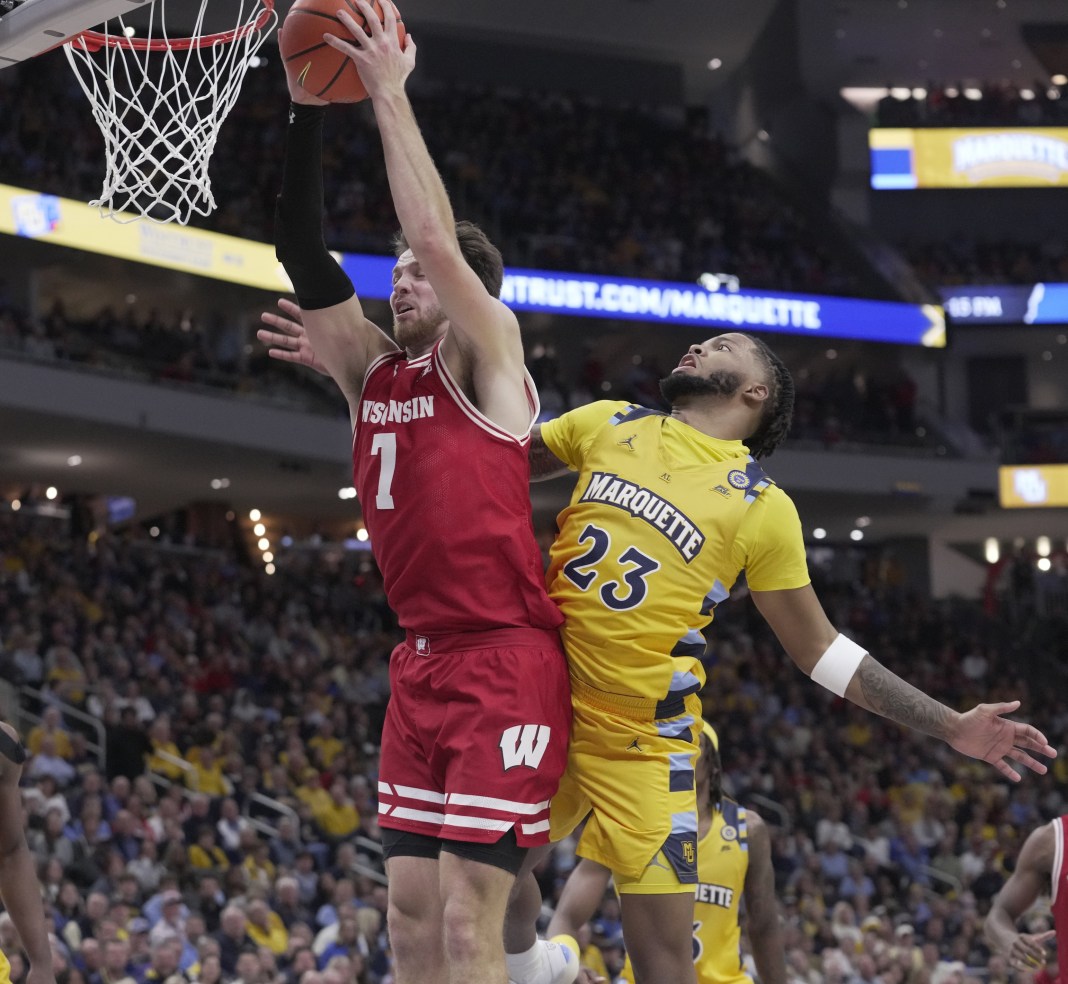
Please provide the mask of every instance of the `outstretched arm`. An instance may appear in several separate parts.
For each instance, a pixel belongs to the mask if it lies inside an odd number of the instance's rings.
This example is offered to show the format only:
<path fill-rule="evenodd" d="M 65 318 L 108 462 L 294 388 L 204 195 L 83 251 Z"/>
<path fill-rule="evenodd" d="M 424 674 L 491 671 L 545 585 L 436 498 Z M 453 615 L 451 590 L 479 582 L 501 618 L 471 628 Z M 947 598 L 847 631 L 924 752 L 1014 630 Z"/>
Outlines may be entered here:
<path fill-rule="evenodd" d="M 328 34 L 325 40 L 354 61 L 371 98 L 383 145 L 387 175 L 396 212 L 405 237 L 421 269 L 433 287 L 450 327 L 442 350 L 451 369 L 463 379 L 471 378 L 478 407 L 491 419 L 514 433 L 526 433 L 530 423 L 524 388 L 524 361 L 518 323 L 513 313 L 490 292 L 464 258 L 457 238 L 455 219 L 444 184 L 426 146 L 405 91 L 405 81 L 415 65 L 416 46 L 409 35 L 403 50 L 398 43 L 396 13 L 391 3 L 383 4 L 384 23 L 379 20 L 366 0 L 354 0 L 368 27 L 364 28 L 348 12 L 340 11 L 339 18 L 358 41 L 354 45 Z"/>
<path fill-rule="evenodd" d="M 769 831 L 762 818 L 747 810 L 749 858 L 744 887 L 744 897 L 747 916 L 747 926 L 753 955 L 761 984 L 786 984 L 786 968 L 778 907 L 776 898 Z"/>
<path fill-rule="evenodd" d="M 1017 710 L 1019 702 L 980 704 L 963 715 L 913 687 L 846 639 L 844 643 L 860 656 L 842 691 L 848 700 L 905 726 L 942 739 L 960 752 L 987 762 L 1012 781 L 1019 781 L 1020 775 L 1005 759 L 1010 759 L 1042 775 L 1048 770 L 1031 753 L 1053 757 L 1057 754 L 1040 731 L 1031 726 L 1008 720 L 1001 715 Z M 751 592 L 754 602 L 793 661 L 811 677 L 832 648 L 843 645 L 837 629 L 830 623 L 811 585 L 795 589 Z"/>
<path fill-rule="evenodd" d="M 22 805 L 18 785 L 22 769 L 22 753 L 17 731 L 11 726 L 2 722 L 0 757 L 0 893 L 4 906 L 11 917 L 30 962 L 30 969 L 27 979 L 28 984 L 56 984 L 52 966 L 52 956 L 39 883 L 36 875 L 34 861 L 26 841 L 22 824 Z"/>
<path fill-rule="evenodd" d="M 1037 934 L 1017 933 L 1016 923 L 1038 897 L 1051 891 L 1051 876 L 1055 855 L 1055 832 L 1053 826 L 1059 819 L 1038 828 L 1030 834 L 1021 849 L 1014 872 L 995 897 L 984 925 L 984 935 L 990 946 L 1006 956 L 1014 968 L 1037 969 L 1046 965 L 1046 944 L 1053 939 L 1053 931 Z"/>

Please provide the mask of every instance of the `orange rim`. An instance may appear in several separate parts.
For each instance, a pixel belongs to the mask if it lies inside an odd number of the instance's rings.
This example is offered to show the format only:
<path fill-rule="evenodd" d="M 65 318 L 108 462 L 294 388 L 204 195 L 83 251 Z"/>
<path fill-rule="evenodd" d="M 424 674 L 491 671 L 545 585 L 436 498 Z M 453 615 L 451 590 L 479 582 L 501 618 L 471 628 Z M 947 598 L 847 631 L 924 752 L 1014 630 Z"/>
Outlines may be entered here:
<path fill-rule="evenodd" d="M 220 44 L 231 43 L 263 28 L 274 12 L 275 0 L 259 0 L 263 8 L 255 20 L 233 30 L 191 38 L 163 39 L 156 40 L 120 37 L 92 30 L 84 31 L 67 43 L 75 44 L 90 52 L 95 52 L 104 47 L 121 48 L 136 51 L 182 51 L 194 48 L 205 48 Z"/>

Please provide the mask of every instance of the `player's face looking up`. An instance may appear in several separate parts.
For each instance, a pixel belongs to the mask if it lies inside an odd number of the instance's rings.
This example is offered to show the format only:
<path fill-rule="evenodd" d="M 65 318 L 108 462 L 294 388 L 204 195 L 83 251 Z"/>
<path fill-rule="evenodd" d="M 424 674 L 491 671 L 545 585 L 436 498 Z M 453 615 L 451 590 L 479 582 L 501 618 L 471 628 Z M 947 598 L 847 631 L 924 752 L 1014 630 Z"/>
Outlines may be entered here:
<path fill-rule="evenodd" d="M 394 316 L 394 335 L 399 345 L 411 350 L 418 350 L 432 342 L 440 335 L 446 319 L 435 292 L 411 250 L 406 250 L 398 259 L 393 271 L 393 288 L 389 302 Z"/>
<path fill-rule="evenodd" d="M 671 375 L 660 382 L 662 395 L 670 403 L 675 404 L 680 398 L 719 397 L 731 397 L 745 392 L 760 401 L 767 396 L 766 371 L 759 358 L 753 341 L 740 333 L 728 333 L 691 346 Z"/>

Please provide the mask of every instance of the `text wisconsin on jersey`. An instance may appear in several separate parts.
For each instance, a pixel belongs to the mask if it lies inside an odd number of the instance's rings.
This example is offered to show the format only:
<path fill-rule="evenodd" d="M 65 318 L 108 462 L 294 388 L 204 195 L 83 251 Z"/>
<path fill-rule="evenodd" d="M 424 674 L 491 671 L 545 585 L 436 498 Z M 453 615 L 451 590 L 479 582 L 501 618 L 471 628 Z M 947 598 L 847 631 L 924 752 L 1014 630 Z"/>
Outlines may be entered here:
<path fill-rule="evenodd" d="M 621 478 L 613 473 L 593 472 L 580 501 L 595 501 L 615 506 L 646 522 L 659 531 L 669 540 L 687 563 L 696 558 L 704 545 L 705 537 L 692 521 L 676 507 L 647 488 Z"/>
<path fill-rule="evenodd" d="M 362 421 L 374 423 L 404 423 L 434 415 L 434 396 L 419 396 L 403 401 L 390 400 L 388 403 L 365 400 L 362 405 Z"/>

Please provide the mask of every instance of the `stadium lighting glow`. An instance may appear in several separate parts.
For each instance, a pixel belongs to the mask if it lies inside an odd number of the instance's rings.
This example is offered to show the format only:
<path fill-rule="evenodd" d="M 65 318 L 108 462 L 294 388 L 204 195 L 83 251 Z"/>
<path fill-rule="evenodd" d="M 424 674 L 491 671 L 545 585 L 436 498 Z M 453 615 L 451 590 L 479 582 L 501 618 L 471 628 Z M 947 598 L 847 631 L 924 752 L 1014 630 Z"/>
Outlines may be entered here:
<path fill-rule="evenodd" d="M 989 537 L 984 541 L 984 557 L 987 563 L 992 564 L 996 564 L 1000 559 L 1000 547 L 997 538 Z"/>
<path fill-rule="evenodd" d="M 338 495 L 339 499 L 346 500 L 356 498 L 356 490 L 352 487 L 344 487 L 338 490 Z"/>
<path fill-rule="evenodd" d="M 1047 557 L 1042 557 L 1038 559 L 1036 566 L 1041 572 L 1048 572 L 1051 568 L 1051 560 Z"/>
<path fill-rule="evenodd" d="M 1041 557 L 1048 557 L 1051 552 L 1051 541 L 1049 537 L 1044 535 L 1038 537 L 1036 541 L 1036 552 Z"/>
<path fill-rule="evenodd" d="M 982 99 L 982 92 L 979 88 L 969 87 L 964 89 L 964 95 L 966 99 L 973 101 L 978 101 Z"/>
<path fill-rule="evenodd" d="M 256 524 L 253 528 L 254 535 L 258 537 L 262 537 L 265 535 L 266 529 L 265 525 L 261 522 Z"/>
<path fill-rule="evenodd" d="M 68 457 L 67 462 L 68 466 L 72 467 L 76 467 L 82 464 L 82 456 L 75 454 Z"/>
<path fill-rule="evenodd" d="M 267 551 L 270 547 L 270 541 L 265 537 L 258 540 L 258 546 L 261 551 Z"/>
<path fill-rule="evenodd" d="M 813 538 L 817 540 L 821 540 L 825 539 L 827 535 L 827 531 L 823 528 L 815 528 L 812 534 Z"/>
<path fill-rule="evenodd" d="M 275 565 L 272 563 L 268 563 L 265 567 L 265 573 L 268 575 L 272 575 L 275 573 L 276 569 Z"/>
<path fill-rule="evenodd" d="M 870 517 L 866 516 L 862 516 L 857 518 L 855 524 L 857 528 L 862 529 L 866 528 L 871 525 L 872 521 Z"/>
<path fill-rule="evenodd" d="M 12 511 L 19 511 L 21 508 L 21 501 L 17 498 L 12 500 L 11 507 Z"/>
<path fill-rule="evenodd" d="M 253 522 L 258 522 L 261 518 L 262 514 L 261 514 L 260 510 L 253 508 L 249 513 L 249 519 Z"/>
<path fill-rule="evenodd" d="M 274 556 L 272 552 L 267 551 L 262 554 L 264 563 L 270 563 L 274 561 Z"/>
<path fill-rule="evenodd" d="M 717 70 L 722 67 L 723 62 L 720 58 L 716 57 L 711 59 L 708 63 L 708 69 L 712 71 Z"/>
<path fill-rule="evenodd" d="M 160 529 L 156 526 L 152 526 L 149 531 L 151 537 L 155 538 L 160 535 Z"/>
<path fill-rule="evenodd" d="M 863 540 L 864 534 L 862 530 L 858 529 L 853 529 L 850 534 L 850 539 L 856 542 Z"/>
<path fill-rule="evenodd" d="M 356 539 L 362 542 L 366 542 L 369 538 L 369 534 L 365 528 L 361 528 L 356 531 Z"/>
<path fill-rule="evenodd" d="M 58 497 L 58 492 L 57 488 L 53 486 L 49 486 L 46 490 L 45 495 L 48 500 L 54 500 Z"/>
<path fill-rule="evenodd" d="M 1068 85 L 1068 76 L 1059 73 L 1051 76 L 1051 82 L 1055 85 Z"/>

